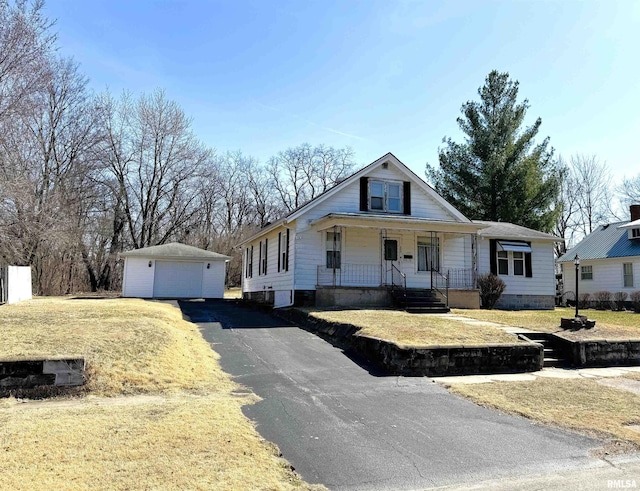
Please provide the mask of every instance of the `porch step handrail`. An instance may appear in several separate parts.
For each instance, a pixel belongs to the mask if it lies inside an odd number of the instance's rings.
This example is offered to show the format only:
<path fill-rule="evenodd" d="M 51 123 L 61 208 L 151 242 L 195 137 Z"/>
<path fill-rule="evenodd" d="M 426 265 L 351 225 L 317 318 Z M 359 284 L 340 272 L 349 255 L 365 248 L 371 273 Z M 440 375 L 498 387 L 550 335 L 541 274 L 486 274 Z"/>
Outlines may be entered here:
<path fill-rule="evenodd" d="M 390 269 L 391 273 L 391 286 L 392 294 L 398 294 L 404 298 L 406 298 L 407 294 L 406 279 L 406 274 L 399 270 L 395 264 L 392 264 Z"/>
<path fill-rule="evenodd" d="M 440 272 L 436 270 L 431 270 L 431 289 L 437 291 L 443 297 L 445 304 L 448 309 L 449 306 L 448 296 L 449 288 L 449 275 L 445 275 Z"/>

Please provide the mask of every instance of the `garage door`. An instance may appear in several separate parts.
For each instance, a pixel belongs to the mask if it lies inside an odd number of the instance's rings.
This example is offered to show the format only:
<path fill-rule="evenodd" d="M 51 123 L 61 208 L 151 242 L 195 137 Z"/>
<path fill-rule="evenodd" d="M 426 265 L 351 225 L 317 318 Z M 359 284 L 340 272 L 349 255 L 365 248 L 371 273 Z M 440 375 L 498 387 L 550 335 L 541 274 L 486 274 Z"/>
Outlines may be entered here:
<path fill-rule="evenodd" d="M 156 260 L 154 282 L 154 289 L 153 296 L 161 298 L 202 298 L 202 284 L 203 268 L 204 264 L 199 262 L 157 261 Z"/>

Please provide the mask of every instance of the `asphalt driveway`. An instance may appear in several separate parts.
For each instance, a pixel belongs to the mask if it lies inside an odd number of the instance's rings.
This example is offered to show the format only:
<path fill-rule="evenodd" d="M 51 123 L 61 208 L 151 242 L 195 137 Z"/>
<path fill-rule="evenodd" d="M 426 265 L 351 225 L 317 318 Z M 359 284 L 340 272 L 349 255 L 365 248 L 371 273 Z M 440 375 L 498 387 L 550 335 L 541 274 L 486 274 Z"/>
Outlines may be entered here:
<path fill-rule="evenodd" d="M 245 414 L 256 423 L 261 435 L 279 446 L 284 456 L 307 482 L 323 484 L 331 489 L 415 489 L 550 472 L 597 465 L 602 462 L 588 457 L 589 450 L 598 446 L 598 442 L 581 436 L 536 425 L 525 419 L 506 415 L 482 408 L 451 394 L 428 378 L 409 378 L 381 375 L 315 335 L 264 313 L 242 307 L 230 301 L 180 301 L 183 314 L 199 325 L 204 336 L 221 356 L 221 366 L 238 382 L 250 388 L 264 400 L 245 408 Z"/>

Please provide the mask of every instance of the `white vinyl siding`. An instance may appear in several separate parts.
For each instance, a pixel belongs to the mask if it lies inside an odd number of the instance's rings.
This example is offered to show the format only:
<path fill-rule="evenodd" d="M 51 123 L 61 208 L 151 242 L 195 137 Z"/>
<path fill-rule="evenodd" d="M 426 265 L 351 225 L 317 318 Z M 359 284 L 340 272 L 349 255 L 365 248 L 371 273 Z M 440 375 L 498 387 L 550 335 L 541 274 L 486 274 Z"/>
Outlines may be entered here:
<path fill-rule="evenodd" d="M 126 257 L 125 260 L 123 284 L 123 297 L 153 298 L 153 290 L 155 261 L 148 258 L 134 257 Z M 151 266 L 148 265 L 151 261 Z"/>
<path fill-rule="evenodd" d="M 263 260 L 263 265 L 266 264 L 266 274 L 258 275 L 256 270 L 251 278 L 243 274 L 242 283 L 242 292 L 269 291 L 269 290 L 278 291 L 293 290 L 293 277 L 294 259 L 293 252 L 295 245 L 295 233 L 291 229 L 289 239 L 289 248 L 290 252 L 289 263 L 289 271 L 285 271 L 283 263 L 285 252 L 282 248 L 286 247 L 286 227 L 277 227 L 266 234 L 245 245 L 245 250 L 253 247 L 256 255 L 256 265 L 258 260 L 259 244 L 263 242 L 263 252 L 265 239 L 268 239 L 268 245 L 266 248 L 266 256 Z M 282 240 L 280 251 L 281 255 L 280 260 L 281 264 L 280 271 L 278 271 L 278 253 L 279 249 L 278 244 L 279 232 Z M 245 252 L 243 256 L 243 270 L 247 270 L 247 262 L 248 258 Z"/>
<path fill-rule="evenodd" d="M 553 242 L 549 241 L 531 241 L 531 245 L 532 277 L 521 276 L 510 274 L 499 277 L 506 283 L 505 294 L 516 295 L 555 295 L 555 260 Z M 479 238 L 478 243 L 478 274 L 485 274 L 491 272 L 490 263 L 490 238 Z M 513 263 L 509 263 L 510 273 L 513 273 Z"/>

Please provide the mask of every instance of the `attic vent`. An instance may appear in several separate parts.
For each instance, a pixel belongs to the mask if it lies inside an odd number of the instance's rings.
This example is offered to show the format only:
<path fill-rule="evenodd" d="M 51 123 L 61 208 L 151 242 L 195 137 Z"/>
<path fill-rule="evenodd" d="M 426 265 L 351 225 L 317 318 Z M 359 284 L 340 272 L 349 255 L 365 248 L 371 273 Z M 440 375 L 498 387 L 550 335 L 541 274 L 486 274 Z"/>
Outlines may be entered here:
<path fill-rule="evenodd" d="M 384 162 L 383 164 L 382 162 L 382 168 L 387 169 L 388 167 L 388 162 Z"/>

